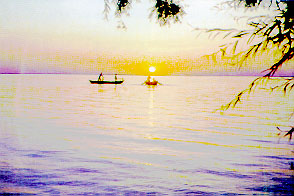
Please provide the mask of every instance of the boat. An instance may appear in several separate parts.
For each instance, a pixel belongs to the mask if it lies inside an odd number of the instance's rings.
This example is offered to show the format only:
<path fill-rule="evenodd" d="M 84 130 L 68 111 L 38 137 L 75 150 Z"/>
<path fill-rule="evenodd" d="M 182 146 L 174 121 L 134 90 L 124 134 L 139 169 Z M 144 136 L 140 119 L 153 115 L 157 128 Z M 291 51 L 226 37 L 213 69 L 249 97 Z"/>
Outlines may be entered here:
<path fill-rule="evenodd" d="M 153 78 L 152 82 L 151 80 L 151 76 L 148 76 L 146 81 L 143 83 L 146 85 L 157 85 L 158 83 L 158 81 L 157 81 Z"/>
<path fill-rule="evenodd" d="M 99 80 L 89 80 L 91 84 L 120 84 L 124 82 L 124 80 L 109 81 Z"/>
<path fill-rule="evenodd" d="M 159 82 L 155 80 L 153 81 L 145 81 L 145 84 L 148 85 L 157 85 L 158 83 Z"/>

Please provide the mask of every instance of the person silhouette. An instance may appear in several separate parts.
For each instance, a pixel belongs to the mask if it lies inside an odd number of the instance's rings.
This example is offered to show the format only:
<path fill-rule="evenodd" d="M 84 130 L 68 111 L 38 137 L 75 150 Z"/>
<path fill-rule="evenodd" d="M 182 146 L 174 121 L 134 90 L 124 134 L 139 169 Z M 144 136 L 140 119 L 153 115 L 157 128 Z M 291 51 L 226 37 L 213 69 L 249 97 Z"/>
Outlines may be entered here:
<path fill-rule="evenodd" d="M 100 81 L 104 78 L 103 77 L 102 71 L 99 76 L 98 81 Z"/>

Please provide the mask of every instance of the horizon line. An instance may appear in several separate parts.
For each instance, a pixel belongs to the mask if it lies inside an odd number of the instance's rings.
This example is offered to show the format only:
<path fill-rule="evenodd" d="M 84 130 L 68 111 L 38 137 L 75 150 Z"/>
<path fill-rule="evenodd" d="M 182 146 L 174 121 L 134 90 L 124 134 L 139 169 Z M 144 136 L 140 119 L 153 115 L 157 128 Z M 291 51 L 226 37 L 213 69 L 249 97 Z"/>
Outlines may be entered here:
<path fill-rule="evenodd" d="M 260 77 L 265 76 L 262 74 L 245 74 L 247 73 L 241 74 L 233 74 L 227 73 L 229 74 L 221 73 L 214 73 L 210 74 L 180 74 L 162 75 L 153 75 L 156 76 L 253 76 Z M 54 75 L 52 74 L 59 75 L 99 75 L 99 73 L 95 74 L 95 73 L 57 73 L 21 73 L 9 72 L 7 73 L 0 73 L 0 75 L 16 75 L 21 74 L 26 75 Z M 280 73 L 282 74 L 278 74 L 270 77 L 294 77 L 294 75 L 284 74 Z M 136 74 L 117 74 L 120 75 L 139 76 L 146 76 L 148 75 Z M 115 73 L 106 73 L 103 75 L 115 75 Z"/>

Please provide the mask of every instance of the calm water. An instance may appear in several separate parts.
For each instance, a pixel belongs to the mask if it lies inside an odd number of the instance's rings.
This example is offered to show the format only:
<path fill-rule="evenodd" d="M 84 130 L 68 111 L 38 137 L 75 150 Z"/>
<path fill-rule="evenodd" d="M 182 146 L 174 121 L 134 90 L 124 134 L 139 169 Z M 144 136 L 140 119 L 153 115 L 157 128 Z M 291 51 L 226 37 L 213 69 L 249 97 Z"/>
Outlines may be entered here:
<path fill-rule="evenodd" d="M 215 110 L 227 103 L 241 90 L 247 87 L 254 77 L 186 77 L 182 76 L 164 77 L 156 77 L 163 85 L 152 87 L 141 85 L 145 78 L 140 76 L 123 76 L 125 82 L 121 85 L 91 85 L 88 80 L 98 78 L 92 75 L 0 75 L 0 192 L 19 193 L 74 195 L 81 194 L 138 195 L 184 195 L 241 193 L 239 194 L 293 193 L 293 170 L 290 170 L 289 162 L 293 162 L 293 141 L 289 143 L 288 138 L 278 138 L 276 126 L 288 131 L 294 124 L 293 118 L 288 119 L 294 107 L 293 93 L 285 96 L 281 93 L 270 93 L 261 89 L 245 99 L 237 107 L 222 114 Z M 112 79 L 113 75 L 104 77 Z"/>

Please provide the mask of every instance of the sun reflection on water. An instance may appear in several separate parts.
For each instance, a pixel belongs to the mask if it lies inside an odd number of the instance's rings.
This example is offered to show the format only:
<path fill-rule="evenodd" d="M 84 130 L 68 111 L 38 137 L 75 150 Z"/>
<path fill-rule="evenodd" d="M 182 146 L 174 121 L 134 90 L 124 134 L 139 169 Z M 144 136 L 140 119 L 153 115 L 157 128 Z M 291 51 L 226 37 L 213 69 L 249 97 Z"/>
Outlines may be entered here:
<path fill-rule="evenodd" d="M 155 119 L 154 114 L 154 87 L 150 87 L 148 92 L 149 94 L 149 104 L 148 111 L 149 119 L 149 123 L 148 123 L 150 127 L 154 127 L 154 117 Z"/>

